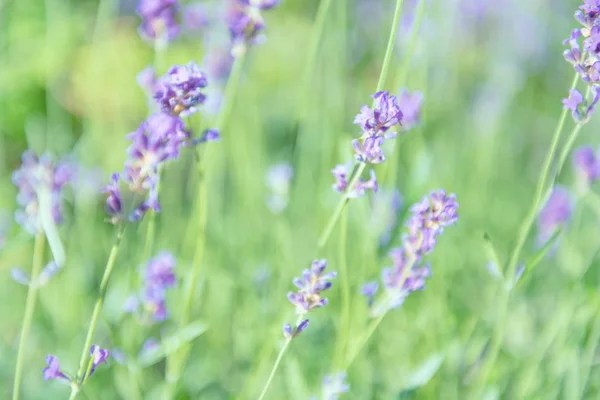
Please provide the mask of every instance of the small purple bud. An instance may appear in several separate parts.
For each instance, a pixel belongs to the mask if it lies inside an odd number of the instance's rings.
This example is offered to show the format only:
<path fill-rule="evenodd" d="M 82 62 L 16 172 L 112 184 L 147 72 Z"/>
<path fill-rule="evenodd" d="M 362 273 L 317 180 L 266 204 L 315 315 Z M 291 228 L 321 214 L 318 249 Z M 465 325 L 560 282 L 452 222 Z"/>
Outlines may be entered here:
<path fill-rule="evenodd" d="M 309 320 L 307 318 L 300 323 L 296 329 L 295 334 L 294 332 L 294 337 L 299 335 L 300 334 L 307 328 L 309 324 Z"/>

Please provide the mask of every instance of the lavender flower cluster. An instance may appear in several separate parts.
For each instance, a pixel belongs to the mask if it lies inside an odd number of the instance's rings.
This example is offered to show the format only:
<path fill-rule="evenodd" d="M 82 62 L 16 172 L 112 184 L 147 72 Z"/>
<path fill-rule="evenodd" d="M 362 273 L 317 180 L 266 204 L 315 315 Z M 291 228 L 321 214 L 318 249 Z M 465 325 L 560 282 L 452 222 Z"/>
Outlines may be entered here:
<path fill-rule="evenodd" d="M 401 246 L 390 251 L 389 255 L 392 260 L 392 266 L 383 269 L 381 279 L 386 292 L 381 301 L 372 308 L 372 315 L 377 316 L 401 305 L 410 293 L 424 288 L 426 280 L 431 274 L 429 265 L 423 262 L 423 257 L 431 253 L 435 248 L 437 237 L 443 232 L 445 227 L 455 224 L 458 219 L 458 205 L 455 195 L 447 195 L 442 189 L 432 192 L 410 208 L 411 215 L 408 220 L 407 225 L 408 231 L 403 236 Z M 362 294 L 367 297 L 370 305 L 374 305 L 374 299 L 379 285 L 375 282 L 369 282 L 362 287 Z"/>
<path fill-rule="evenodd" d="M 128 298 L 125 304 L 125 311 L 131 313 L 135 313 L 142 310 L 141 321 L 147 321 L 146 316 L 150 316 L 152 321 L 157 322 L 164 321 L 168 315 L 166 305 L 166 289 L 173 288 L 176 284 L 176 277 L 174 271 L 176 263 L 175 257 L 169 252 L 163 251 L 149 261 L 144 270 L 144 286 L 142 292 L 138 295 L 133 295 Z"/>
<path fill-rule="evenodd" d="M 404 89 L 399 99 L 388 92 L 380 91 L 371 96 L 374 100 L 373 106 L 363 105 L 353 122 L 361 128 L 362 133 L 360 137 L 352 141 L 352 146 L 355 152 L 355 159 L 360 163 L 378 164 L 384 162 L 386 158 L 382 147 L 386 140 L 397 138 L 397 132 L 390 130 L 398 125 L 403 132 L 416 126 L 420 120 L 420 109 L 422 101 L 422 94 L 418 92 L 411 93 Z M 364 180 L 361 176 L 357 178 L 355 183 L 349 188 L 353 172 L 351 163 L 346 164 L 339 164 L 331 171 L 335 180 L 333 187 L 335 191 L 346 193 L 347 197 L 363 197 L 369 189 L 377 193 L 378 185 L 374 170 L 369 171 L 369 180 Z"/>
<path fill-rule="evenodd" d="M 238 55 L 244 52 L 249 45 L 257 44 L 263 41 L 264 37 L 261 33 L 266 27 L 262 12 L 271 9 L 279 4 L 279 0 L 231 0 L 228 8 L 226 17 L 233 44 L 232 54 Z"/>
<path fill-rule="evenodd" d="M 587 87 L 585 96 L 578 90 L 574 88 L 570 90 L 569 97 L 563 100 L 564 109 L 569 109 L 575 122 L 579 124 L 584 124 L 588 122 L 600 97 L 600 0 L 584 0 L 584 4 L 579 7 L 575 14 L 575 19 L 583 26 L 573 30 L 569 38 L 562 42 L 570 48 L 563 53 L 565 59 L 570 63 Z"/>
<path fill-rule="evenodd" d="M 313 261 L 310 269 L 305 269 L 302 274 L 301 278 L 296 278 L 292 281 L 299 291 L 288 293 L 288 299 L 296 308 L 299 323 L 294 327 L 289 323 L 285 323 L 283 327 L 284 336 L 290 339 L 295 337 L 307 328 L 309 321 L 303 317 L 311 311 L 326 306 L 329 301 L 320 294 L 325 291 L 331 288 L 332 284 L 331 280 L 337 276 L 337 272 L 332 272 L 324 273 L 327 266 L 327 261 L 323 259 Z"/>
<path fill-rule="evenodd" d="M 43 369 L 44 380 L 57 380 L 66 384 L 77 384 L 69 375 L 60 369 L 60 363 L 57 357 L 49 354 L 46 358 L 47 367 Z M 110 352 L 108 350 L 104 349 L 97 345 L 92 345 L 90 349 L 90 364 L 88 368 L 89 372 L 81 379 L 85 380 L 91 377 L 99 365 L 103 363 L 106 364 L 107 360 L 110 356 Z"/>

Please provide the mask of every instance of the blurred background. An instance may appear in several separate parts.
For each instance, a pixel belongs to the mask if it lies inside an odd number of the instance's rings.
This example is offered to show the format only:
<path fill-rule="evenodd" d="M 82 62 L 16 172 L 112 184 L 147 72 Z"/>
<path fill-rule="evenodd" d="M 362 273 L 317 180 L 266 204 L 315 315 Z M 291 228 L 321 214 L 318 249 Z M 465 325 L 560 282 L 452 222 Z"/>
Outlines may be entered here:
<path fill-rule="evenodd" d="M 520 224 L 531 203 L 535 184 L 574 72 L 563 59 L 561 42 L 577 24 L 572 15 L 581 1 L 535 0 L 405 0 L 386 89 L 397 95 L 403 87 L 424 93 L 421 123 L 386 149 L 388 161 L 375 167 L 381 191 L 350 202 L 347 256 L 352 298 L 351 333 L 362 332 L 368 320 L 366 301 L 358 292 L 364 282 L 378 278 L 381 268 L 390 263 L 386 252 L 399 243 L 408 207 L 433 189 L 443 188 L 458 195 L 459 223 L 445 232 L 431 258 L 433 275 L 425 290 L 411 295 L 401 309 L 391 311 L 348 372 L 349 399 L 463 399 L 492 332 L 500 283 L 485 268 L 490 260 L 483 237 L 487 232 L 503 263 L 508 259 Z M 285 293 L 293 289 L 291 282 L 315 257 L 317 238 L 341 195 L 332 190 L 331 168 L 352 159 L 351 140 L 360 134 L 352 120 L 375 90 L 396 3 L 389 0 L 333 0 L 322 34 L 313 77 L 305 88 L 302 75 L 319 0 L 283 0 L 281 5 L 265 13 L 268 28 L 265 42 L 250 49 L 228 126 L 222 135 L 210 188 L 207 248 L 192 315 L 208 329 L 195 339 L 178 394 L 179 399 L 257 398 L 283 340 L 280 325 L 295 318 Z M 105 223 L 102 189 L 112 172 L 122 170 L 128 134 L 148 115 L 148 98 L 136 82 L 136 75 L 153 61 L 153 48 L 138 35 L 134 0 L 1 0 L 0 9 L 0 291 L 0 398 L 10 398 L 26 290 L 9 275 L 13 267 L 31 268 L 33 238 L 14 222 L 17 191 L 10 178 L 26 148 L 67 158 L 78 165 L 78 178 L 67 190 L 61 236 L 67 252 L 67 265 L 40 291 L 25 358 L 22 399 L 68 398 L 69 387 L 42 378 L 46 354 L 57 355 L 64 370 L 75 372 L 106 259 L 114 238 L 114 226 Z M 555 248 L 517 290 L 510 303 L 507 330 L 485 390 L 485 399 L 599 398 L 600 392 L 597 347 L 600 324 L 598 214 L 587 203 L 576 201 L 574 215 Z M 109 287 L 95 342 L 113 351 L 113 358 L 86 384 L 82 399 L 130 399 L 133 373 L 143 398 L 161 399 L 164 361 L 134 373 L 127 360 L 135 358 L 145 340 L 172 334 L 177 327 L 169 321 L 147 327 L 122 316 L 123 304 L 135 285 L 138 266 L 148 262 L 142 251 L 147 220 L 127 230 Z M 329 374 L 340 313 L 339 288 L 334 284 L 327 307 L 312 315 L 310 328 L 291 345 L 267 397 L 274 399 L 305 399 L 320 393 L 322 377 Z M 226 76 L 229 39 L 220 1 L 205 1 L 200 7 L 207 20 L 182 22 L 182 34 L 168 46 L 158 72 L 194 59 L 208 73 L 208 101 L 190 122 L 195 127 L 212 125 Z M 196 239 L 193 225 L 197 179 L 192 152 L 185 152 L 165 169 L 161 185 L 162 212 L 157 216 L 155 254 L 165 249 L 176 255 L 180 289 L 190 267 Z M 284 207 L 272 207 L 267 171 L 278 163 L 290 163 L 294 171 Z M 321 254 L 335 271 L 338 258 L 337 228 Z M 597 145 L 598 122 L 592 118 L 576 143 Z M 566 188 L 575 186 L 570 160 L 559 180 Z M 177 289 L 169 291 L 169 312 L 176 317 L 180 296 Z M 537 250 L 534 231 L 522 254 L 525 261 Z M 397 210 L 391 205 L 394 189 L 400 192 L 401 205 Z M 301 124 L 296 119 L 305 95 L 306 110 Z"/>

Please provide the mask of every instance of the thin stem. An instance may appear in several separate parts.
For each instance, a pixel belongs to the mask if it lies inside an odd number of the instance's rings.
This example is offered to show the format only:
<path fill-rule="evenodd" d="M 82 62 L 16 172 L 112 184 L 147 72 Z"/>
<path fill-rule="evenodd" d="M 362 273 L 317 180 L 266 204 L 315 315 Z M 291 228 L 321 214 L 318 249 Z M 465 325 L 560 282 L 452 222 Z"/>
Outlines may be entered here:
<path fill-rule="evenodd" d="M 307 113 L 307 108 L 312 94 L 311 85 L 314 75 L 316 62 L 318 58 L 318 54 L 320 39 L 323 33 L 326 19 L 332 0 L 324 0 L 320 1 L 315 20 L 311 33 L 306 60 L 303 70 L 301 102 L 299 110 L 300 110 L 299 120 L 303 121 Z"/>
<path fill-rule="evenodd" d="M 340 221 L 339 256 L 339 270 L 342 310 L 340 320 L 340 324 L 335 354 L 334 364 L 336 368 L 340 368 L 345 354 L 347 350 L 349 330 L 350 306 L 350 291 L 348 278 L 346 253 L 347 249 L 347 229 L 348 211 L 346 208 L 342 213 Z"/>
<path fill-rule="evenodd" d="M 419 37 L 420 29 L 423 20 L 426 13 L 427 0 L 419 0 L 416 11 L 408 46 L 399 70 L 397 79 L 396 80 L 396 87 L 399 87 L 405 84 L 411 65 L 411 61 L 417 45 Z"/>
<path fill-rule="evenodd" d="M 595 318 L 582 356 L 583 360 L 582 359 L 581 377 L 582 381 L 580 387 L 581 392 L 579 398 L 584 398 L 585 391 L 589 378 L 592 365 L 600 339 L 600 313 L 598 313 Z M 596 301 L 596 309 L 598 309 L 598 301 Z"/>
<path fill-rule="evenodd" d="M 518 234 L 515 246 L 510 258 L 507 268 L 504 275 L 509 280 L 513 279 L 520 255 L 539 209 L 543 196 L 546 185 L 564 125 L 566 121 L 568 113 L 568 109 L 563 109 L 557 125 L 536 186 L 536 190 L 530 208 L 521 225 Z M 498 321 L 492 334 L 489 355 L 484 361 L 475 387 L 473 393 L 473 398 L 480 398 L 480 394 L 484 387 L 492 367 L 498 355 L 503 337 L 507 320 L 508 303 L 510 300 L 510 291 L 503 290 L 498 303 Z M 575 87 L 578 79 L 578 75 L 576 72 L 571 87 Z"/>
<path fill-rule="evenodd" d="M 376 93 L 382 90 L 388 75 L 389 65 L 392 58 L 400 17 L 403 0 L 397 0 L 391 29 L 381 71 L 377 84 Z M 322 249 L 325 245 L 343 210 L 346 206 L 349 200 L 347 194 L 341 198 L 337 205 L 333 215 L 330 218 L 324 230 L 320 236 L 318 243 L 318 250 Z M 348 185 L 346 193 L 351 193 L 357 181 L 366 167 L 366 163 L 359 163 L 358 169 L 350 183 Z"/>
<path fill-rule="evenodd" d="M 208 206 L 207 186 L 208 182 L 208 172 L 213 159 L 211 150 L 213 146 L 207 146 L 203 155 L 197 162 L 197 166 L 200 177 L 198 188 L 197 204 L 198 210 L 198 226 L 197 239 L 189 281 L 184 297 L 184 303 L 179 324 L 181 328 L 188 323 L 191 317 L 191 310 L 194 296 L 201 271 L 201 267 L 206 243 L 206 229 Z M 215 128 L 222 133 L 225 128 L 232 110 L 236 94 L 241 78 L 245 57 L 245 52 L 235 58 L 231 74 L 225 89 L 224 102 L 217 119 Z M 174 397 L 177 385 L 189 352 L 190 346 L 186 345 L 167 359 L 166 384 L 164 395 L 166 400 Z"/>
<path fill-rule="evenodd" d="M 560 174 L 568 156 L 571 151 L 574 144 L 581 130 L 582 126 L 581 124 L 576 124 L 570 134 L 568 139 L 563 148 L 560 154 L 555 174 L 556 179 Z"/>
<path fill-rule="evenodd" d="M 100 285 L 98 297 L 95 304 L 81 356 L 75 384 L 71 386 L 71 394 L 69 398 L 71 400 L 75 399 L 83 383 L 86 362 L 90 349 L 98 320 L 103 304 L 109 280 L 114 266 L 125 229 L 125 223 L 122 223 L 118 229 L 115 241 L 111 249 Z M 76 383 L 80 380 L 82 380 L 81 384 Z"/>
<path fill-rule="evenodd" d="M 258 399 L 259 400 L 263 400 L 272 381 L 278 368 L 281 361 L 288 347 L 291 342 L 292 338 L 287 338 L 277 357 L 269 376 L 265 385 Z"/>
<path fill-rule="evenodd" d="M 20 387 L 24 362 L 24 353 L 28 335 L 30 330 L 34 312 L 38 288 L 36 280 L 42 268 L 45 239 L 43 231 L 41 231 L 36 235 L 35 240 L 32 264 L 32 269 L 28 291 L 25 304 L 25 309 L 20 339 L 19 342 L 15 372 L 15 377 L 13 389 L 13 400 L 18 400 L 20 393 Z"/>
<path fill-rule="evenodd" d="M 387 314 L 387 311 L 380 314 L 377 318 L 372 320 L 367 329 L 366 333 L 362 336 L 358 346 L 356 348 L 349 356 L 346 360 L 342 369 L 345 372 L 353 362 L 369 340 L 379 325 Z"/>

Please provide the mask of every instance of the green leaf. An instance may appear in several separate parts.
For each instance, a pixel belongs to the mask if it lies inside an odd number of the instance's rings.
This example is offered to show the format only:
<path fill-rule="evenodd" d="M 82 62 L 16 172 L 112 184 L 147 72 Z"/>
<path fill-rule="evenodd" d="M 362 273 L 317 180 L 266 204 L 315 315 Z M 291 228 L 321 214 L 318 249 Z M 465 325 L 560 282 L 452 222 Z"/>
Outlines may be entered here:
<path fill-rule="evenodd" d="M 162 359 L 178 350 L 182 347 L 195 339 L 207 330 L 208 326 L 201 322 L 197 321 L 190 324 L 174 334 L 163 339 L 159 345 L 147 351 L 141 353 L 138 359 L 138 365 L 143 368 L 150 366 L 158 362 Z"/>

